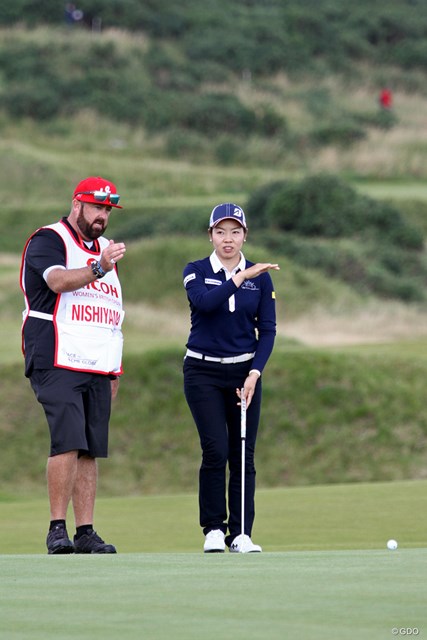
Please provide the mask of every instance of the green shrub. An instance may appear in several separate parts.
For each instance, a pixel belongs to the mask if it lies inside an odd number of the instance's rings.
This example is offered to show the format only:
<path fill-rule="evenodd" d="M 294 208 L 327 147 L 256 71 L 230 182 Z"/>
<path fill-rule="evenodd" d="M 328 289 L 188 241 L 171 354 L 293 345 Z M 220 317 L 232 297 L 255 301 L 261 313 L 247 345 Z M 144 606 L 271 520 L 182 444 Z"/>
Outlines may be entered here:
<path fill-rule="evenodd" d="M 292 183 L 285 181 L 275 181 L 262 185 L 253 192 L 251 194 L 245 206 L 245 210 L 248 215 L 250 228 L 253 229 L 263 229 L 270 225 L 270 221 L 267 216 L 267 207 L 269 202 L 275 197 L 276 193 L 287 187 L 285 186 L 292 184 Z"/>
<path fill-rule="evenodd" d="M 7 92 L 0 97 L 0 104 L 5 108 L 8 113 L 18 118 L 29 117 L 42 121 L 46 121 L 57 115 L 62 107 L 62 105 L 54 86 L 44 78 L 39 82 L 36 77 L 28 80 L 25 84 L 17 83 L 13 83 L 9 84 Z"/>
<path fill-rule="evenodd" d="M 259 134 L 267 137 L 271 137 L 286 133 L 288 128 L 287 125 L 286 120 L 280 115 L 270 106 L 267 105 L 262 107 L 261 111 L 258 115 L 257 126 L 256 128 Z"/>
<path fill-rule="evenodd" d="M 21 117 L 29 116 L 35 119 L 44 120 L 60 114 L 73 114 L 84 108 L 90 108 L 115 120 L 123 120 L 133 123 L 142 120 L 142 108 L 146 87 L 144 73 L 138 72 L 138 54 L 130 51 L 129 57 L 124 56 L 110 40 L 85 40 L 83 46 L 70 50 L 70 44 L 65 40 L 48 43 L 22 38 L 0 47 L 0 63 L 5 81 L 3 90 L 0 94 L 0 103 L 11 115 Z M 137 75 L 139 82 L 134 82 Z"/>
<path fill-rule="evenodd" d="M 418 68 L 425 69 L 427 65 L 427 47 L 424 34 L 423 38 L 419 40 L 414 40 L 410 41 L 408 40 L 400 42 L 393 50 L 393 61 L 405 69 Z"/>
<path fill-rule="evenodd" d="M 185 35 L 183 42 L 185 53 L 190 61 L 209 60 L 231 69 L 236 72 L 241 72 L 246 69 L 251 69 L 250 58 L 251 43 L 245 36 L 243 32 L 233 28 L 227 23 L 223 23 L 220 30 L 214 26 L 204 29 L 203 36 L 196 30 Z"/>
<path fill-rule="evenodd" d="M 347 147 L 356 142 L 360 141 L 366 137 L 366 131 L 361 127 L 355 123 L 350 121 L 339 121 L 332 124 L 322 125 L 311 131 L 309 136 L 312 143 L 317 146 L 336 145 Z"/>
<path fill-rule="evenodd" d="M 266 215 L 273 226 L 286 231 L 293 230 L 302 235 L 313 236 L 340 237 L 360 232 L 366 221 L 366 213 L 364 207 L 356 207 L 357 197 L 353 189 L 335 176 L 322 175 L 308 177 L 299 183 L 290 183 L 285 181 L 282 189 L 277 189 L 267 204 Z"/>
<path fill-rule="evenodd" d="M 207 218 L 210 213 L 195 207 L 187 206 L 182 208 L 160 207 L 147 211 L 127 211 L 125 221 L 116 223 L 113 236 L 119 238 L 123 241 L 134 241 L 140 238 L 145 238 L 163 234 L 170 235 L 173 243 L 173 234 L 184 234 L 189 237 L 193 235 L 199 238 L 207 231 Z"/>
<path fill-rule="evenodd" d="M 241 146 L 238 141 L 230 136 L 220 136 L 215 145 L 215 157 L 218 163 L 223 166 L 231 165 L 237 161 L 240 154 Z"/>
<path fill-rule="evenodd" d="M 378 111 L 354 114 L 352 116 L 355 121 L 365 126 L 374 127 L 387 130 L 390 129 L 398 123 L 398 119 L 397 116 L 393 110 L 378 109 Z"/>
<path fill-rule="evenodd" d="M 197 83 L 194 74 L 191 73 L 191 67 L 180 62 L 163 47 L 154 42 L 149 48 L 144 58 L 144 62 L 155 85 L 159 87 L 180 90 L 194 90 Z"/>
<path fill-rule="evenodd" d="M 408 303 L 421 302 L 426 300 L 425 287 L 424 283 L 427 277 L 427 266 L 421 260 L 419 255 L 389 247 L 385 247 L 374 243 L 340 243 L 336 240 L 323 241 L 322 243 L 290 233 L 280 234 L 271 231 L 257 232 L 257 240 L 276 253 L 280 253 L 303 267 L 320 271 L 327 276 L 345 282 L 362 294 L 371 293 L 380 297 L 398 299 Z"/>
<path fill-rule="evenodd" d="M 147 34 L 153 39 L 175 41 L 189 62 L 209 60 L 237 73 L 247 70 L 259 76 L 266 76 L 282 71 L 293 74 L 309 71 L 330 73 L 338 70 L 350 74 L 355 61 L 365 60 L 370 64 L 386 64 L 411 69 L 415 68 L 424 69 L 426 65 L 425 23 L 427 16 L 427 8 L 424 2 L 416 0 L 389 0 L 386 12 L 382 4 L 361 0 L 348 11 L 344 10 L 341 0 L 320 0 L 313 2 L 266 0 L 259 2 L 216 0 L 202 5 L 196 0 L 177 1 L 169 0 L 81 0 L 77 5 L 85 12 L 81 26 L 74 27 L 74 31 L 93 28 L 94 21 L 98 21 L 104 30 L 113 27 Z M 43 24 L 65 25 L 64 4 L 54 0 L 2 0 L 0 8 L 0 24 L 8 26 L 21 23 L 31 27 Z"/>
<path fill-rule="evenodd" d="M 182 117 L 182 124 L 197 131 L 199 131 L 210 137 L 217 136 L 219 132 L 223 133 L 242 134 L 249 134 L 256 124 L 256 118 L 253 112 L 241 104 L 237 97 L 227 94 L 210 93 L 197 96 L 187 103 L 187 109 L 185 113 Z"/>
<path fill-rule="evenodd" d="M 367 290 L 366 275 L 366 259 L 356 245 L 349 247 L 340 247 L 333 243 L 315 243 L 308 239 L 302 238 L 293 234 L 276 234 L 269 231 L 261 235 L 261 241 L 268 245 L 273 251 L 282 253 L 302 266 L 306 268 L 319 270 L 331 277 L 340 279 L 363 290 Z"/>
<path fill-rule="evenodd" d="M 408 277 L 397 277 L 381 266 L 377 264 L 369 265 L 368 272 L 368 280 L 371 290 L 381 297 L 396 298 L 408 303 L 425 301 L 426 297 L 424 287 L 421 282 L 418 282 L 412 278 Z"/>
<path fill-rule="evenodd" d="M 56 0 L 43 0 L 43 2 L 35 2 L 32 0 L 3 0 L 0 4 L 0 24 L 10 25 L 22 22 L 32 26 L 37 23 L 55 24 L 60 24 L 63 20 L 63 5 Z"/>
<path fill-rule="evenodd" d="M 127 0 L 125 5 L 122 0 L 109 0 L 116 5 L 119 24 L 125 19 L 124 27 L 131 30 L 144 30 L 153 36 L 158 38 L 167 37 L 178 38 L 185 32 L 188 27 L 190 17 L 182 3 L 175 3 L 168 0 L 145 0 L 142 2 L 139 0 Z M 103 8 L 105 0 L 97 0 Z"/>
<path fill-rule="evenodd" d="M 246 206 L 248 218 L 258 228 L 257 239 L 276 252 L 282 253 L 299 264 L 307 268 L 320 270 L 328 276 L 345 281 L 362 293 L 370 292 L 382 297 L 397 298 L 406 302 L 418 302 L 426 300 L 427 263 L 422 252 L 423 246 L 423 235 L 421 231 L 407 222 L 397 209 L 386 203 L 379 202 L 360 195 L 344 182 L 333 176 L 320 175 L 309 177 L 299 182 L 283 181 L 263 185 L 253 193 Z"/>
<path fill-rule="evenodd" d="M 311 114 L 317 118 L 323 117 L 329 114 L 331 109 L 332 99 L 331 93 L 329 89 L 325 87 L 316 87 L 318 86 L 309 89 L 304 97 L 307 109 Z"/>
<path fill-rule="evenodd" d="M 199 133 L 177 128 L 173 128 L 167 133 L 166 140 L 166 150 L 169 157 L 176 158 L 190 157 L 188 158 L 198 157 L 198 154 L 206 152 L 206 139 Z"/>
<path fill-rule="evenodd" d="M 188 65 L 191 70 L 192 75 L 198 83 L 209 83 L 220 84 L 234 81 L 233 75 L 228 68 L 214 61 L 201 59 L 203 60 L 192 61 L 191 65 Z"/>
<path fill-rule="evenodd" d="M 369 202 L 369 218 L 368 222 L 373 233 L 377 236 L 380 241 L 389 243 L 400 248 L 412 250 L 423 250 L 424 240 L 423 234 L 420 229 L 409 224 L 395 207 L 386 203 L 380 203 L 373 200 Z"/>
<path fill-rule="evenodd" d="M 149 88 L 145 93 L 140 104 L 141 116 L 143 123 L 149 132 L 156 132 L 163 129 L 167 129 L 174 126 L 179 127 L 183 120 L 186 112 L 186 96 L 179 92 L 171 91 L 164 92 L 159 89 Z"/>
<path fill-rule="evenodd" d="M 386 203 L 382 203 L 359 194 L 344 181 L 335 176 L 322 174 L 307 177 L 300 182 L 283 181 L 261 186 L 252 194 L 247 206 L 249 214 L 256 210 L 258 217 L 275 228 L 285 231 L 293 231 L 304 236 L 321 236 L 331 238 L 360 236 L 365 237 L 374 237 L 378 240 L 411 249 L 422 250 L 423 238 L 422 232 L 407 223 L 396 208 Z"/>

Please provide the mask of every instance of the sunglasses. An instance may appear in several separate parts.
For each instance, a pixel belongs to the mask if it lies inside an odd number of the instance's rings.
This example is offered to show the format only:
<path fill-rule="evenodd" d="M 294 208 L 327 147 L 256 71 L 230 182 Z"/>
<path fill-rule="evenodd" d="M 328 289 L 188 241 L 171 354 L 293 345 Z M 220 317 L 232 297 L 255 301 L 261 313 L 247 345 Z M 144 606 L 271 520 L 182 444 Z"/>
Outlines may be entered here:
<path fill-rule="evenodd" d="M 86 191 L 77 193 L 76 195 L 93 195 L 94 199 L 100 202 L 104 202 L 108 199 L 111 204 L 118 204 L 120 200 L 120 194 L 112 194 L 108 192 L 98 190 L 96 191 Z"/>

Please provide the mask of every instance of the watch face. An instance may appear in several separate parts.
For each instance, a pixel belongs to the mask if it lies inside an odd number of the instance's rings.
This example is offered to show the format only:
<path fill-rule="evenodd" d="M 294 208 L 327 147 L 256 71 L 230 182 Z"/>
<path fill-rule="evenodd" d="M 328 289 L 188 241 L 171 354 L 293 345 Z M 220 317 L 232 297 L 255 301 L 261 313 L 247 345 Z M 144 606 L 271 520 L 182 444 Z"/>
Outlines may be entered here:
<path fill-rule="evenodd" d="M 93 273 L 96 277 L 97 278 L 102 278 L 105 274 L 99 262 L 94 261 L 94 262 L 91 263 L 91 268 Z"/>

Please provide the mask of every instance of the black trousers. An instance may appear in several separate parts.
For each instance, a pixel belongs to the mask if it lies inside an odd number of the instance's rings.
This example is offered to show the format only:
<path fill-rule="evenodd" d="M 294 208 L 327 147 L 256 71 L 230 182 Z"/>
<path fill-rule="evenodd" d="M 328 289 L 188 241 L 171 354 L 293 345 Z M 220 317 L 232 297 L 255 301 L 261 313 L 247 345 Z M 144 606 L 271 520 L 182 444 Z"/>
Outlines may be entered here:
<path fill-rule="evenodd" d="M 186 399 L 198 430 L 202 452 L 202 461 L 199 474 L 199 502 L 200 524 L 205 534 L 214 529 L 220 529 L 225 533 L 230 532 L 225 541 L 229 546 L 233 539 L 241 533 L 241 427 L 239 398 L 236 393 L 236 388 L 241 388 L 251 367 L 252 361 L 235 364 L 222 364 L 186 357 L 184 361 L 184 390 Z M 255 514 L 254 496 L 256 471 L 254 461 L 255 447 L 260 414 L 262 390 L 261 377 L 257 383 L 255 392 L 247 412 L 247 426 L 245 450 L 245 517 L 244 530 L 247 535 L 251 535 Z M 229 474 L 227 491 L 227 462 Z M 227 492 L 228 494 L 228 517 L 227 514 Z"/>

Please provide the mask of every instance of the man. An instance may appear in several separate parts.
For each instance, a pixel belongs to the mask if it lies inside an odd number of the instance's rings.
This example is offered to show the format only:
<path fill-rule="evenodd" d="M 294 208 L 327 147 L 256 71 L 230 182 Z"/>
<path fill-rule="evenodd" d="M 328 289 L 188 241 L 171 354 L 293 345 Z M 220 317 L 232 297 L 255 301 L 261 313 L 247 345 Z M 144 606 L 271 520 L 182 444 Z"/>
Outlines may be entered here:
<path fill-rule="evenodd" d="M 384 110 L 392 110 L 393 98 L 392 92 L 389 88 L 385 88 L 380 91 L 379 98 L 379 100 L 380 108 Z"/>
<path fill-rule="evenodd" d="M 97 481 L 97 458 L 108 456 L 108 435 L 111 401 L 116 396 L 122 368 L 121 362 L 123 338 L 121 328 L 123 317 L 122 296 L 116 263 L 122 259 L 126 250 L 125 245 L 103 237 L 113 207 L 121 209 L 118 203 L 120 198 L 113 183 L 100 177 L 89 177 L 79 183 L 74 191 L 70 214 L 58 222 L 39 229 L 30 237 L 24 249 L 21 270 L 21 287 L 24 293 L 26 306 L 23 316 L 23 350 L 25 358 L 25 374 L 45 412 L 50 431 L 51 447 L 47 465 L 47 480 L 51 517 L 46 543 L 49 554 L 82 553 L 116 553 L 115 547 L 104 542 L 93 529 L 93 520 Z M 70 501 L 73 508 L 76 530 L 73 543 L 67 535 L 66 518 Z"/>

